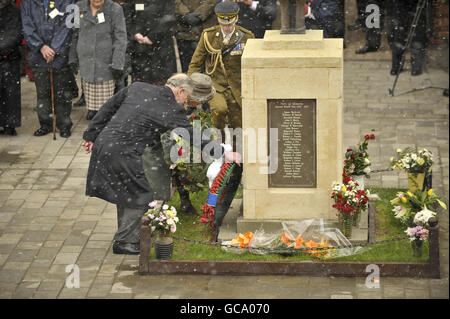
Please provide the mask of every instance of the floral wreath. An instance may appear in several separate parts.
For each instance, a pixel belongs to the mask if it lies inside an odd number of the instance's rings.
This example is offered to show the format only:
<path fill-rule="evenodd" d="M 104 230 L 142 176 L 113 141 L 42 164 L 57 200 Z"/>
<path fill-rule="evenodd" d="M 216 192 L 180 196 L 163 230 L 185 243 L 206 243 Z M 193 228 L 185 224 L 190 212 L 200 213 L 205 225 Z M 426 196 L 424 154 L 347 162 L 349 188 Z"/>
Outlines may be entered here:
<path fill-rule="evenodd" d="M 201 218 L 201 223 L 205 224 L 209 222 L 212 229 L 215 229 L 214 221 L 215 217 L 215 207 L 221 204 L 225 193 L 225 188 L 228 180 L 236 164 L 234 163 L 226 162 L 222 164 L 220 171 L 214 180 L 210 188 L 207 201 L 205 203 L 202 208 L 203 214 Z"/>

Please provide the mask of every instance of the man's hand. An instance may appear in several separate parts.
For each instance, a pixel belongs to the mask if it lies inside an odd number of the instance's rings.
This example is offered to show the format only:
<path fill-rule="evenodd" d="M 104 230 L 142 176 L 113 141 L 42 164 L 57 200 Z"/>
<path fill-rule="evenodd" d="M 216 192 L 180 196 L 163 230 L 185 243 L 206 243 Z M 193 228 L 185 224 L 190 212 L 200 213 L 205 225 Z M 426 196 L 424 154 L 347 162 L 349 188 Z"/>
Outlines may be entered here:
<path fill-rule="evenodd" d="M 140 33 L 138 33 L 134 35 L 134 39 L 139 43 L 142 44 L 153 44 L 151 40 L 146 36 L 145 37 Z"/>
<path fill-rule="evenodd" d="M 44 45 L 40 50 L 40 51 L 42 55 L 48 64 L 49 63 L 54 60 L 53 59 L 55 55 L 55 51 L 53 49 L 46 45 Z"/>
<path fill-rule="evenodd" d="M 94 143 L 90 141 L 83 140 L 82 146 L 85 148 L 86 154 L 89 154 L 92 150 Z"/>
<path fill-rule="evenodd" d="M 238 164 L 240 167 L 241 160 L 242 162 L 242 157 L 240 153 L 236 152 L 225 152 L 225 162 L 234 162 Z"/>
<path fill-rule="evenodd" d="M 146 44 L 150 45 L 154 43 L 146 36 L 143 38 L 143 42 L 141 43 Z"/>

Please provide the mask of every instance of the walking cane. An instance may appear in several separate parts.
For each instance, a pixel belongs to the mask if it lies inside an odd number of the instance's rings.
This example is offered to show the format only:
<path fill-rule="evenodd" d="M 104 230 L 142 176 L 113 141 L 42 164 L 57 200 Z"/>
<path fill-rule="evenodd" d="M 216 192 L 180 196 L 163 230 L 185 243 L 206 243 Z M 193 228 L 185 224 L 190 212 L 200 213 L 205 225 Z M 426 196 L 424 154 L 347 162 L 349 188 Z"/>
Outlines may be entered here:
<path fill-rule="evenodd" d="M 53 140 L 56 140 L 56 134 L 55 117 L 55 113 L 54 94 L 54 88 L 53 75 L 53 71 L 52 62 L 50 62 L 50 76 L 51 94 L 52 111 L 53 127 Z"/>

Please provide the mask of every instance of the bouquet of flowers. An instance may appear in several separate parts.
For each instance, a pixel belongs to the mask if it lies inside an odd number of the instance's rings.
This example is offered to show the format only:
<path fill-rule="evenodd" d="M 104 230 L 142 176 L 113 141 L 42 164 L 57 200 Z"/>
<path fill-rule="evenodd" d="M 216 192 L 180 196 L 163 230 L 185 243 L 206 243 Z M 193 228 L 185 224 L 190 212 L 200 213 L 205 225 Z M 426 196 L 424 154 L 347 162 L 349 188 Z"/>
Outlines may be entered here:
<path fill-rule="evenodd" d="M 149 217 L 151 221 L 150 223 L 152 232 L 157 231 L 161 233 L 167 234 L 170 232 L 175 233 L 177 228 L 176 225 L 179 221 L 175 207 L 171 206 L 170 210 L 168 205 L 164 204 L 161 208 L 157 209 L 156 206 L 158 202 L 154 201 L 149 204 L 150 210 L 144 214 Z"/>
<path fill-rule="evenodd" d="M 393 169 L 404 170 L 408 173 L 417 174 L 422 173 L 426 173 L 431 172 L 433 163 L 433 157 L 432 153 L 425 148 L 417 151 L 415 151 L 411 148 L 407 148 L 403 150 L 397 148 L 397 159 L 391 157 L 390 161 Z"/>
<path fill-rule="evenodd" d="M 369 200 L 368 195 L 370 194 L 369 190 L 364 189 L 360 190 L 357 189 L 358 183 L 352 180 L 348 175 L 344 174 L 344 182 L 343 184 L 336 182 L 333 183 L 332 188 L 332 193 L 331 197 L 333 198 L 335 203 L 332 207 L 337 209 L 341 216 L 352 216 L 356 213 L 367 208 L 367 204 Z"/>
<path fill-rule="evenodd" d="M 375 139 L 375 134 L 365 135 L 364 140 L 359 144 L 357 148 L 348 148 L 345 154 L 344 167 L 344 173 L 352 175 L 366 175 L 367 177 L 371 170 L 370 168 L 371 164 L 367 150 L 369 140 Z"/>
<path fill-rule="evenodd" d="M 410 238 L 411 242 L 412 241 L 418 240 L 423 241 L 427 239 L 429 234 L 429 231 L 421 226 L 417 226 L 415 227 L 408 227 L 406 231 L 405 232 Z"/>
<path fill-rule="evenodd" d="M 398 192 L 396 197 L 390 201 L 391 205 L 394 206 L 393 211 L 395 218 L 400 219 L 405 225 L 412 226 L 418 223 L 425 224 L 428 219 L 431 215 L 435 216 L 436 213 L 428 210 L 427 206 L 430 207 L 437 202 L 442 208 L 447 209 L 446 204 L 440 200 L 438 196 L 434 193 L 433 189 L 426 191 L 422 191 L 418 190 L 414 192 L 406 191 L 408 192 Z M 417 213 L 419 217 L 415 218 Z"/>

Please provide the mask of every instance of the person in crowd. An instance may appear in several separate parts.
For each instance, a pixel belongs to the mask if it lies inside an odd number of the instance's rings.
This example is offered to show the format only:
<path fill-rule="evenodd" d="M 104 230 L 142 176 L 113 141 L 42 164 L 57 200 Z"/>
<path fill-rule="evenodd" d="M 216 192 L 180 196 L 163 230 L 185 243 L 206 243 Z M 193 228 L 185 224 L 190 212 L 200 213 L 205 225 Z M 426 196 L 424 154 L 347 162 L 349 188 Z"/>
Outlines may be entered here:
<path fill-rule="evenodd" d="M 62 138 L 69 138 L 72 122 L 70 118 L 74 85 L 72 82 L 74 78 L 68 67 L 68 59 L 72 30 L 65 24 L 68 14 L 66 7 L 74 3 L 74 0 L 51 1 L 47 0 L 22 0 L 21 5 L 21 13 L 24 35 L 29 50 L 28 61 L 33 73 L 36 87 L 37 103 L 37 113 L 40 124 L 40 128 L 34 132 L 34 136 L 42 136 L 52 132 L 53 123 L 51 89 L 53 85 L 54 99 L 54 107 L 56 127 L 59 131 Z M 53 81 L 50 80 L 50 72 L 52 72 Z"/>
<path fill-rule="evenodd" d="M 139 254 L 139 231 L 141 224 L 141 218 L 148 209 L 153 199 L 153 191 L 145 175 L 141 157 L 146 146 L 160 140 L 162 133 L 177 128 L 186 128 L 190 133 L 190 141 L 192 146 L 193 129 L 186 115 L 186 111 L 182 104 L 186 103 L 193 90 L 192 80 L 186 74 L 176 74 L 169 78 L 163 87 L 141 82 L 135 82 L 121 90 L 106 102 L 91 122 L 83 135 L 83 146 L 88 154 L 92 152 L 89 165 L 86 187 L 86 195 L 100 198 L 117 205 L 118 229 L 114 237 L 113 253 L 118 254 Z M 224 152 L 224 147 L 213 141 L 202 140 L 202 148 L 212 142 L 213 158 L 219 158 L 224 155 L 227 160 L 240 162 L 240 154 L 229 152 Z"/>
<path fill-rule="evenodd" d="M 13 136 L 17 135 L 16 127 L 21 127 L 21 96 L 20 73 L 20 67 L 21 57 L 19 49 L 23 36 L 20 9 L 13 5 L 10 0 L 0 0 L 0 125 L 3 129 L 0 134 Z"/>
<path fill-rule="evenodd" d="M 419 0 L 404 1 L 398 0 L 392 0 L 389 4 L 389 10 L 392 11 L 388 39 L 392 52 L 392 64 L 391 75 L 397 75 L 402 70 L 401 61 L 401 57 L 404 52 L 407 39 L 417 7 Z M 411 58 L 411 75 L 416 76 L 422 74 L 426 59 L 426 54 L 428 39 L 430 33 L 429 6 L 425 5 L 424 9 L 422 10 L 417 24 L 416 25 L 410 48 Z"/>
<path fill-rule="evenodd" d="M 382 34 L 384 24 L 385 8 L 385 0 L 365 0 L 364 3 L 366 7 L 371 6 L 376 6 L 379 11 L 379 26 L 366 25 L 367 19 L 371 20 L 368 22 L 375 23 L 374 19 L 370 19 L 370 15 L 372 15 L 376 12 L 372 10 L 364 11 L 364 18 L 363 22 L 365 26 L 364 30 L 366 34 L 366 39 L 365 44 L 361 49 L 356 50 L 355 54 L 364 54 L 370 52 L 375 52 L 379 50 L 381 44 Z"/>
<path fill-rule="evenodd" d="M 139 81 L 160 85 L 164 85 L 166 81 L 176 70 L 176 62 L 174 48 L 174 41 L 173 37 L 175 32 L 176 19 L 175 14 L 175 0 L 156 1 L 154 0 L 141 0 L 134 3 L 134 11 L 130 25 L 130 31 L 134 39 L 131 45 L 131 69 L 132 82 Z"/>
<path fill-rule="evenodd" d="M 241 107 L 242 103 L 241 92 L 241 59 L 247 40 L 254 37 L 252 32 L 236 24 L 238 20 L 239 6 L 236 2 L 226 2 L 219 2 L 215 7 L 215 11 L 219 25 L 204 30 L 201 36 L 199 43 L 190 63 L 188 71 L 188 75 L 205 70 L 206 74 L 211 76 L 215 90 L 216 88 L 217 93 L 210 102 L 211 111 L 214 115 L 215 127 L 222 131 L 222 136 L 225 137 L 224 131 L 227 115 L 228 117 L 228 127 L 233 128 L 242 128 L 242 111 Z"/>
<path fill-rule="evenodd" d="M 252 32 L 256 38 L 263 38 L 266 30 L 271 30 L 273 21 L 276 19 L 277 11 L 277 7 L 276 0 L 261 0 L 257 1 L 249 0 L 223 0 L 228 1 L 237 2 L 240 10 L 238 15 L 239 19 L 237 24 Z"/>
<path fill-rule="evenodd" d="M 190 61 L 199 41 L 201 33 L 205 29 L 215 25 L 217 21 L 214 12 L 214 8 L 218 0 L 175 0 L 177 24 L 176 27 L 176 36 L 182 72 L 187 72 Z"/>
<path fill-rule="evenodd" d="M 73 73 L 77 73 L 79 67 L 88 111 L 86 117 L 87 120 L 91 120 L 97 113 L 103 104 L 114 94 L 115 80 L 121 78 L 124 72 L 125 60 L 125 54 L 127 42 L 125 19 L 121 6 L 111 0 L 83 0 L 77 3 L 80 14 L 80 28 L 75 30 L 71 46 L 69 60 Z"/>
<path fill-rule="evenodd" d="M 354 31 L 362 29 L 364 30 L 365 29 L 366 11 L 366 1 L 368 0 L 355 0 L 357 9 L 357 17 L 354 22 L 354 23 L 347 26 L 348 31 Z"/>
<path fill-rule="evenodd" d="M 130 31 L 133 12 L 133 7 L 134 1 L 130 0 L 113 0 L 121 6 L 124 14 L 126 27 L 127 37 L 127 46 L 126 50 L 124 71 L 121 77 L 115 81 L 115 85 L 114 94 L 120 90 L 128 85 L 128 77 L 131 71 L 131 47 L 130 45 L 133 41 L 133 36 Z"/>

